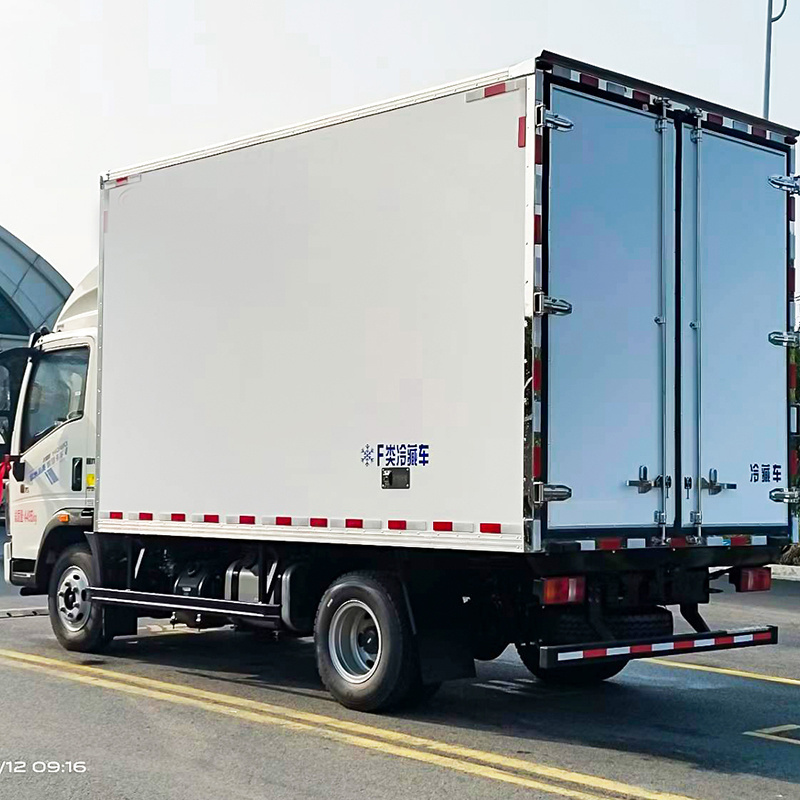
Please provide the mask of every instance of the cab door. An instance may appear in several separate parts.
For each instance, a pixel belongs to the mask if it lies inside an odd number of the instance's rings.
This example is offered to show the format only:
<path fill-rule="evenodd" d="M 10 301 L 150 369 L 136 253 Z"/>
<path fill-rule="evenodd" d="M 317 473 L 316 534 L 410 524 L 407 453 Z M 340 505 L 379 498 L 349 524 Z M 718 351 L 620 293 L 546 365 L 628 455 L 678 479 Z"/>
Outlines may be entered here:
<path fill-rule="evenodd" d="M 24 382 L 21 403 L 12 439 L 12 452 L 20 458 L 14 465 L 9 482 L 10 512 L 8 522 L 12 536 L 14 559 L 37 559 L 43 528 L 60 510 L 86 507 L 86 457 L 90 428 L 86 405 L 87 382 L 91 353 L 89 342 L 71 339 L 68 343 L 55 343 L 42 349 L 33 357 Z"/>

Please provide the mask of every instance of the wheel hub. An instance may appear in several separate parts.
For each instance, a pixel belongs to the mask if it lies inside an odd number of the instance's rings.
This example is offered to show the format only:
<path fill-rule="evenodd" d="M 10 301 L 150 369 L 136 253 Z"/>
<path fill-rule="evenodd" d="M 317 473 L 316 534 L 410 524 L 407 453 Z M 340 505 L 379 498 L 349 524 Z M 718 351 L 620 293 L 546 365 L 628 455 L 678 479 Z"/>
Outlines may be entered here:
<path fill-rule="evenodd" d="M 373 675 L 380 661 L 382 650 L 382 639 L 380 627 L 371 609 L 362 601 L 353 599 L 345 602 L 334 612 L 329 631 L 329 651 L 333 665 L 339 675 L 348 682 L 356 684 L 363 683 Z"/>
<path fill-rule="evenodd" d="M 63 626 L 73 632 L 79 631 L 87 623 L 91 606 L 88 596 L 89 581 L 85 573 L 81 568 L 73 566 L 63 573 L 57 592 L 56 599 L 59 619 Z"/>

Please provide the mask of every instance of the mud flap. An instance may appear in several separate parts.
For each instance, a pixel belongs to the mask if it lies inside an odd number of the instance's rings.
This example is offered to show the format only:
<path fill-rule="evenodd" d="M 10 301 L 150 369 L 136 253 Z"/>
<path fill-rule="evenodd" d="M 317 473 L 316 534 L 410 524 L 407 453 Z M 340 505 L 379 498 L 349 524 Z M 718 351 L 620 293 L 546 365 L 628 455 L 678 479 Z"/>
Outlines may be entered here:
<path fill-rule="evenodd" d="M 411 587 L 406 593 L 412 627 L 416 637 L 422 681 L 427 684 L 462 678 L 475 678 L 475 668 L 462 597 L 451 597 L 438 593 L 419 591 Z"/>

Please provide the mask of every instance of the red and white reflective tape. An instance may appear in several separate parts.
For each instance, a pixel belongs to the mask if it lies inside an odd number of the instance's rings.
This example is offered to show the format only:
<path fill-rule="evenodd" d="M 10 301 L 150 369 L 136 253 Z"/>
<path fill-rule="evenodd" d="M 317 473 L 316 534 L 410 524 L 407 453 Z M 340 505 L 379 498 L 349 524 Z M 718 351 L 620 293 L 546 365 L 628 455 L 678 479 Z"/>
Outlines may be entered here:
<path fill-rule="evenodd" d="M 766 535 L 752 535 L 750 536 L 732 536 L 728 537 L 718 536 L 709 536 L 704 539 L 707 546 L 765 546 L 769 543 Z"/>
<path fill-rule="evenodd" d="M 114 178 L 101 178 L 101 189 L 109 189 L 127 185 L 133 183 L 141 181 L 141 174 L 135 174 Z"/>
<path fill-rule="evenodd" d="M 519 79 L 496 83 L 491 85 L 467 92 L 465 96 L 466 102 L 471 102 L 518 90 L 525 87 L 525 79 Z"/>
<path fill-rule="evenodd" d="M 594 88 L 609 94 L 627 98 L 647 107 L 659 104 L 662 98 L 652 93 L 600 78 L 589 73 L 584 73 L 557 65 L 552 70 L 554 76 L 576 83 Z M 706 112 L 701 109 L 702 119 L 711 124 L 749 134 L 757 137 L 779 141 L 783 141 L 784 137 L 761 126 L 752 124 L 714 112 Z M 672 110 L 692 110 L 686 104 L 670 101 Z"/>
<path fill-rule="evenodd" d="M 679 548 L 705 546 L 725 546 L 730 547 L 753 546 L 765 546 L 769 543 L 766 535 L 757 535 L 741 534 L 743 535 L 719 536 L 710 536 L 704 537 L 699 541 L 690 541 L 686 536 L 672 537 L 667 540 L 668 546 L 674 549 Z M 598 539 L 578 540 L 574 543 L 579 544 L 581 551 L 613 551 L 623 549 L 641 549 L 649 547 L 646 538 L 605 537 Z M 661 546 L 660 541 L 652 546 Z"/>
<path fill-rule="evenodd" d="M 697 648 L 716 647 L 741 644 L 754 643 L 760 641 L 772 641 L 774 635 L 768 631 L 760 632 L 725 635 L 708 638 L 702 638 L 644 644 L 628 645 L 560 652 L 557 657 L 558 662 L 618 656 L 672 652 Z"/>
<path fill-rule="evenodd" d="M 237 515 L 224 515 L 209 513 L 162 512 L 158 513 L 138 511 L 134 512 L 104 511 L 99 513 L 100 520 L 126 520 L 140 522 L 223 524 L 230 525 L 302 528 L 322 528 L 336 530 L 381 530 L 432 533 L 478 533 L 490 535 L 521 535 L 524 529 L 521 524 L 486 522 L 477 523 L 448 520 L 436 520 L 429 522 L 421 520 L 392 519 L 382 520 L 356 517 L 332 518 L 318 516 L 304 517 L 283 515 L 263 516 L 241 514 Z"/>

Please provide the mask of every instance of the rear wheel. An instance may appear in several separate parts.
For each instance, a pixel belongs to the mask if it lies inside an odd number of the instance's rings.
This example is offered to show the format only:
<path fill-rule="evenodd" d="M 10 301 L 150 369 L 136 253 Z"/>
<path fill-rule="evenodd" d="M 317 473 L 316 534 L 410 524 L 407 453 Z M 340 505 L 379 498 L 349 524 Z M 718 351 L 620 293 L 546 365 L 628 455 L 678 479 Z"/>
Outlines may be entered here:
<path fill-rule="evenodd" d="M 315 642 L 318 668 L 321 679 L 334 698 L 346 707 L 364 711 L 379 711 L 421 698 L 425 690 L 420 684 L 417 654 L 400 583 L 391 574 L 371 572 L 353 572 L 340 577 L 327 589 L 319 605 L 315 626 Z"/>
<path fill-rule="evenodd" d="M 48 597 L 49 614 L 53 631 L 59 642 L 65 649 L 82 652 L 98 652 L 113 638 L 105 633 L 102 607 L 89 601 L 87 589 L 96 583 L 90 551 L 87 545 L 79 544 L 67 548 L 57 560 L 50 578 Z"/>

